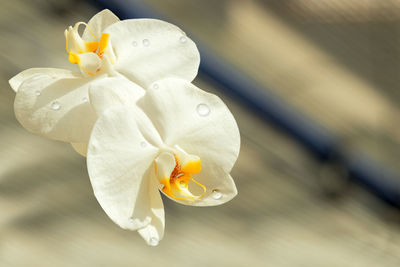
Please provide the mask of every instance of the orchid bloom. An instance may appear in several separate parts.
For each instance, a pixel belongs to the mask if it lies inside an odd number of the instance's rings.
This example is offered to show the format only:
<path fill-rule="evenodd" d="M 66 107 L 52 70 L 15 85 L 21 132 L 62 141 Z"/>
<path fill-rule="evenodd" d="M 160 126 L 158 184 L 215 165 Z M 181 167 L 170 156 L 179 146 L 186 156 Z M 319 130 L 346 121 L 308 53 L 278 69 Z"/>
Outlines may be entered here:
<path fill-rule="evenodd" d="M 143 90 L 148 88 L 154 81 L 170 76 L 178 77 L 191 82 L 197 74 L 200 58 L 195 44 L 178 27 L 162 21 L 151 19 L 133 19 L 121 21 L 109 10 L 103 10 L 97 14 L 87 23 L 79 22 L 65 30 L 67 56 L 68 60 L 79 68 L 80 72 L 73 72 L 69 70 L 50 68 L 34 68 L 23 71 L 8 81 L 16 94 L 14 106 L 16 117 L 23 126 L 30 131 L 48 138 L 73 143 L 74 148 L 79 151 L 88 142 L 91 130 L 97 118 L 96 114 L 91 105 L 88 91 L 91 84 L 108 84 L 112 81 L 114 85 L 131 83 L 140 88 L 138 98 L 143 94 Z M 78 32 L 79 25 L 85 25 L 85 30 L 81 37 Z"/>
<path fill-rule="evenodd" d="M 177 78 L 167 78 L 159 81 L 147 91 L 143 97 L 137 101 L 131 90 L 107 90 L 101 87 L 93 87 L 89 92 L 93 107 L 99 117 L 93 128 L 89 143 L 87 158 L 89 176 L 96 197 L 103 209 L 114 222 L 124 229 L 137 230 L 148 244 L 154 246 L 162 239 L 164 231 L 164 212 L 162 200 L 159 191 L 174 201 L 187 205 L 202 206 L 218 205 L 230 200 L 237 194 L 235 184 L 229 174 L 238 156 L 240 145 L 240 135 L 234 118 L 224 103 L 215 95 L 204 92 L 185 80 Z M 129 105 L 129 98 L 135 103 Z"/>

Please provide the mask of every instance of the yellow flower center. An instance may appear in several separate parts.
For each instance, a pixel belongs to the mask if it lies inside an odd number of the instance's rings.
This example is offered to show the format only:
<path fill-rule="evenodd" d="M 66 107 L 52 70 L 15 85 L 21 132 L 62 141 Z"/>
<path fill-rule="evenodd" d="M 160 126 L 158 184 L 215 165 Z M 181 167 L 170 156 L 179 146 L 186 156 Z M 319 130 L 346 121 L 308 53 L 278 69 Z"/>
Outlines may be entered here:
<path fill-rule="evenodd" d="M 67 49 L 69 56 L 68 58 L 71 63 L 75 64 L 79 64 L 79 59 L 78 54 L 88 53 L 91 52 L 97 54 L 97 55 L 101 60 L 108 45 L 109 35 L 110 34 L 104 33 L 101 36 L 100 41 L 89 42 L 85 42 L 85 48 L 84 50 L 80 50 L 77 55 L 75 52 L 69 51 Z"/>
<path fill-rule="evenodd" d="M 191 175 L 196 174 L 201 171 L 201 160 L 197 157 L 191 158 L 185 157 L 183 160 L 185 160 L 184 164 L 182 164 L 182 160 L 180 160 L 178 155 L 174 154 L 173 157 L 175 164 L 174 168 L 170 174 L 163 173 L 162 171 L 158 171 L 159 166 L 155 163 L 155 168 L 159 181 L 163 186 L 162 191 L 167 195 L 175 199 L 181 199 L 191 201 L 193 201 L 202 197 L 203 197 L 206 192 L 206 187 L 197 181 Z M 203 193 L 197 196 L 192 194 L 192 193 L 189 189 L 189 182 L 192 181 L 203 189 Z M 161 164 L 165 164 L 165 162 L 161 163 Z"/>
<path fill-rule="evenodd" d="M 112 50 L 110 42 L 110 35 L 107 33 L 101 33 L 100 39 L 96 36 L 94 34 L 86 23 L 82 22 L 78 22 L 72 28 L 71 26 L 65 30 L 66 45 L 66 49 L 68 54 L 68 59 L 72 64 L 77 64 L 82 71 L 83 72 L 93 76 L 100 71 L 102 64 L 103 56 L 107 55 L 108 59 L 111 64 L 114 64 L 115 56 Z M 94 38 L 100 41 L 93 41 L 87 42 L 82 39 L 78 32 L 78 27 L 82 24 L 86 26 Z"/>

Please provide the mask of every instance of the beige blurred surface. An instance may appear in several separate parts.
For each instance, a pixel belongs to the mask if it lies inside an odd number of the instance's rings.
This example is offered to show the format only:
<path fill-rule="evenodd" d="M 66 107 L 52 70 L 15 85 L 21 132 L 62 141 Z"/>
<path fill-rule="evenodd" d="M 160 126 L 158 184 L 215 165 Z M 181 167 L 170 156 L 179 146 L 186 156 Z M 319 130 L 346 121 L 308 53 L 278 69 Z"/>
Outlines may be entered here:
<path fill-rule="evenodd" d="M 87 21 L 97 10 L 88 4 L 79 1 L 1 0 L 0 29 L 0 142 L 0 266 L 291 266 L 400 266 L 400 221 L 399 211 L 389 207 L 355 185 L 338 185 L 343 191 L 341 197 L 334 199 L 325 197 L 321 188 L 321 174 L 330 170 L 318 164 L 298 144 L 217 91 L 207 81 L 195 80 L 196 84 L 208 91 L 215 91 L 228 104 L 236 118 L 242 135 L 241 154 L 232 173 L 240 194 L 231 202 L 219 207 L 203 208 L 186 207 L 164 199 L 166 214 L 166 234 L 159 246 L 154 248 L 146 246 L 137 233 L 121 230 L 109 220 L 94 198 L 86 170 L 85 159 L 74 152 L 68 144 L 50 141 L 31 134 L 22 128 L 14 118 L 12 105 L 14 94 L 6 81 L 20 71 L 32 67 L 53 67 L 74 68 L 67 62 L 63 32 L 66 27 L 78 21 Z M 152 1 L 151 2 L 160 11 L 182 24 L 222 55 L 263 83 L 277 89 L 277 93 L 297 107 L 341 135 L 351 146 L 370 151 L 388 164 L 395 166 L 400 137 L 397 126 L 398 103 L 390 99 L 388 92 L 379 90 L 377 85 L 346 66 L 273 11 L 273 7 L 262 5 L 260 1 L 221 1 L 213 6 L 216 1 Z M 342 181 L 342 177 L 333 178 Z"/>

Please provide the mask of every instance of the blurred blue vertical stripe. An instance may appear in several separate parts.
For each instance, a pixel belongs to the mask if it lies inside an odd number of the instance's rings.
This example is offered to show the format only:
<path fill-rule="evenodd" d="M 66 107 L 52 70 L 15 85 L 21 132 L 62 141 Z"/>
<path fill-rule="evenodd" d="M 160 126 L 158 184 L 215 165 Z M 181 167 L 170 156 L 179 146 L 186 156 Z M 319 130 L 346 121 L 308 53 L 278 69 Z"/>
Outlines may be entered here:
<path fill-rule="evenodd" d="M 219 89 L 232 96 L 264 119 L 275 124 L 285 131 L 308 149 L 320 160 L 326 163 L 340 164 L 347 169 L 351 179 L 363 185 L 377 196 L 392 205 L 400 207 L 400 180 L 399 175 L 374 161 L 366 155 L 360 155 L 348 154 L 341 146 L 339 138 L 316 122 L 311 120 L 299 111 L 294 109 L 263 86 L 259 84 L 219 57 L 205 46 L 195 40 L 195 36 L 189 34 L 195 41 L 199 49 L 201 56 L 200 74 L 210 79 L 219 86 Z M 141 0 L 131 0 L 127 1 L 117 0 L 91 0 L 100 8 L 107 8 L 111 10 L 122 19 L 133 18 L 162 18 L 150 8 Z"/>

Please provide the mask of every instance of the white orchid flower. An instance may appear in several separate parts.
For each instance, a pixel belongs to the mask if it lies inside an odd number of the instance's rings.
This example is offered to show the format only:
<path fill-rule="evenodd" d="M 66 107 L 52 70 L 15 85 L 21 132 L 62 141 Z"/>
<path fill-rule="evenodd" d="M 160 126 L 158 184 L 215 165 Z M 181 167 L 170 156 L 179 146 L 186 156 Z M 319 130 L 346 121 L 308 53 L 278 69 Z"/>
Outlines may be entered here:
<path fill-rule="evenodd" d="M 93 128 L 89 144 L 87 157 L 88 171 L 95 195 L 103 209 L 114 222 L 124 229 L 137 230 L 149 245 L 155 245 L 162 239 L 164 231 L 164 210 L 159 190 L 172 200 L 186 205 L 203 206 L 218 205 L 230 200 L 237 194 L 235 184 L 229 174 L 238 156 L 240 145 L 240 135 L 234 118 L 224 103 L 215 95 L 204 92 L 185 80 L 174 78 L 168 78 L 157 82 L 157 86 L 149 89 L 143 97 L 131 105 L 127 105 L 127 101 L 121 102 L 121 98 L 109 98 L 107 90 L 95 89 L 89 91 L 93 106 L 99 117 Z"/>
<path fill-rule="evenodd" d="M 79 22 L 65 31 L 66 45 L 69 61 L 79 66 L 80 72 L 76 73 L 68 70 L 49 68 L 35 68 L 26 70 L 13 77 L 9 82 L 16 93 L 16 97 L 14 106 L 17 119 L 24 127 L 32 132 L 48 138 L 73 143 L 74 148 L 78 150 L 84 150 L 85 143 L 87 143 L 94 123 L 97 118 L 89 102 L 88 90 L 91 85 L 101 83 L 105 86 L 111 83 L 115 86 L 129 87 L 128 83 L 134 83 L 133 87 L 140 87 L 145 89 L 156 80 L 169 76 L 176 76 L 191 82 L 197 74 L 200 58 L 195 44 L 178 27 L 162 21 L 151 19 L 135 19 L 120 21 L 110 10 L 104 10 L 97 14 L 87 23 Z M 78 32 L 78 28 L 81 24 L 86 26 L 82 37 Z"/>

